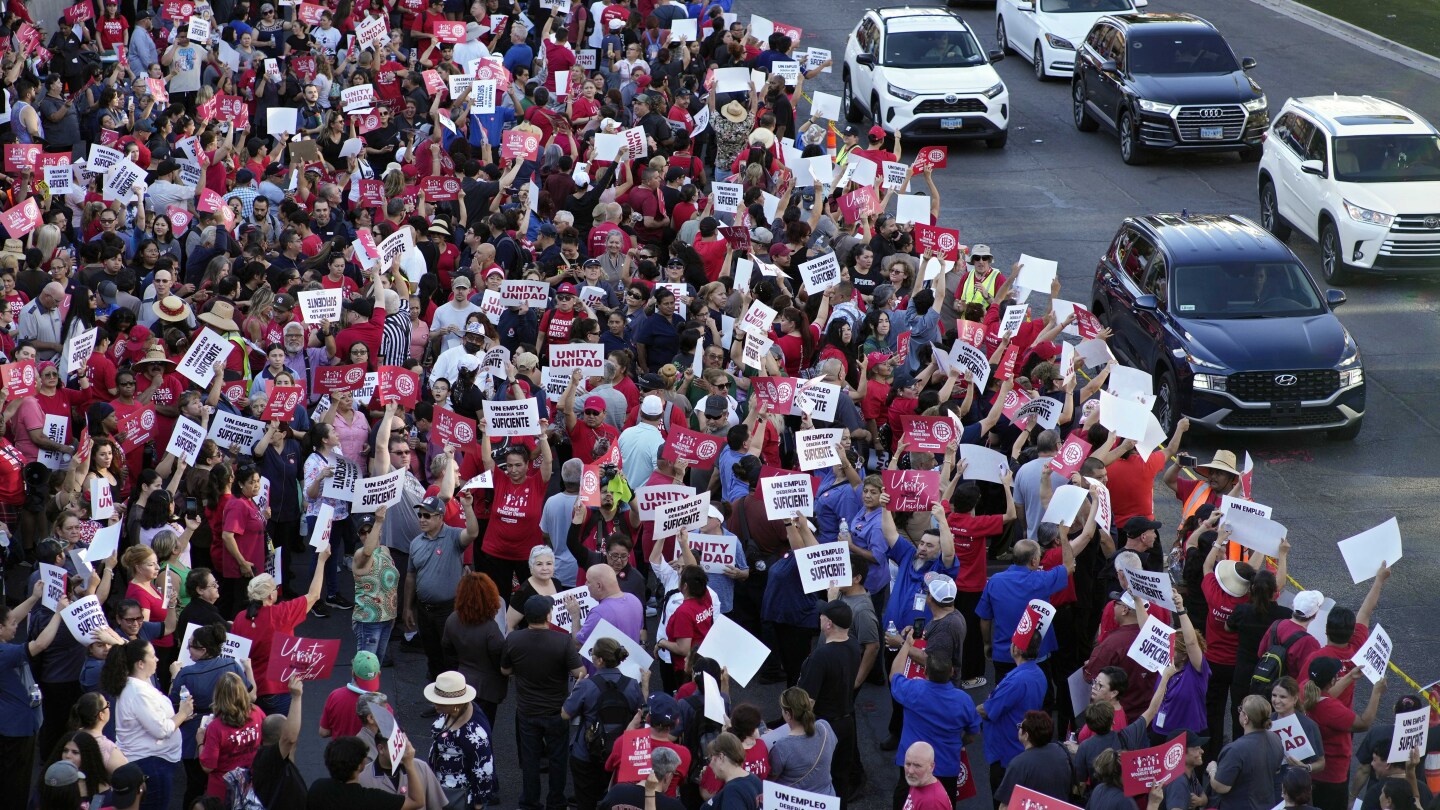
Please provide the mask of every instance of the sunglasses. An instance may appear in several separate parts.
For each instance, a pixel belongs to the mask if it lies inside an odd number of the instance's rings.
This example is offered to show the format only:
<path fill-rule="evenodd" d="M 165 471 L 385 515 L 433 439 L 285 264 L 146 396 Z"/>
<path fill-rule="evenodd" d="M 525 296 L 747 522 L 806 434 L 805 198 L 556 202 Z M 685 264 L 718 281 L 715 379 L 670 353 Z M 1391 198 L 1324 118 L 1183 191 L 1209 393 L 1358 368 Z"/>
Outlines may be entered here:
<path fill-rule="evenodd" d="M 596 410 L 587 409 L 583 413 L 587 416 L 600 416 L 601 412 Z"/>

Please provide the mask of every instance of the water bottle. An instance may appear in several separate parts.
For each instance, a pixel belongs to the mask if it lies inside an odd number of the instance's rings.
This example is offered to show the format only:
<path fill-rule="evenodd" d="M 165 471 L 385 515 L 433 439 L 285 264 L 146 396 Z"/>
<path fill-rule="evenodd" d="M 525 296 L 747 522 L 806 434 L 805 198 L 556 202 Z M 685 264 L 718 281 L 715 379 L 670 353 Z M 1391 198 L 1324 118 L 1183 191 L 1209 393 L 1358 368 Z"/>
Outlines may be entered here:
<path fill-rule="evenodd" d="M 10 546 L 10 536 L 7 528 L 2 524 L 0 524 L 0 549 L 8 549 Z"/>
<path fill-rule="evenodd" d="M 849 543 L 851 539 L 850 532 L 850 528 L 847 519 L 842 518 L 839 524 L 838 538 L 843 542 Z"/>
<path fill-rule="evenodd" d="M 898 636 L 898 631 L 893 619 L 887 623 L 886 632 L 887 639 L 891 636 Z M 896 646 L 892 646 L 887 640 L 887 649 L 894 652 L 900 649 Z"/>
<path fill-rule="evenodd" d="M 32 708 L 39 707 L 42 701 L 42 694 L 38 684 L 32 684 L 30 691 L 30 704 Z"/>
<path fill-rule="evenodd" d="M 182 685 L 179 692 L 180 700 L 183 704 L 183 702 L 191 699 L 191 693 L 187 686 Z"/>

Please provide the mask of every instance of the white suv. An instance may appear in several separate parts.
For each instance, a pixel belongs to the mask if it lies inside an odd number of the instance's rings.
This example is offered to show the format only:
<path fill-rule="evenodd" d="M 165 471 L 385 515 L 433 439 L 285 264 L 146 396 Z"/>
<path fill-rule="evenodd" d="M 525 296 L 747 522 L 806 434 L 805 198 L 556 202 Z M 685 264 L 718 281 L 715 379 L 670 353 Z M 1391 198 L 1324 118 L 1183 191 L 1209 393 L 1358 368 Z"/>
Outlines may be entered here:
<path fill-rule="evenodd" d="M 990 148 L 1004 147 L 1009 132 L 1008 90 L 991 63 L 1004 58 L 1000 50 L 986 52 L 969 26 L 958 15 L 945 9 L 918 7 L 895 7 L 869 10 L 847 39 L 843 70 L 845 115 L 852 122 L 859 122 L 866 116 L 887 130 L 911 134 L 984 140 Z"/>
<path fill-rule="evenodd" d="M 1440 133 L 1421 116 L 1399 104 L 1370 96 L 1319 96 L 1289 99 L 1274 120 L 1265 141 L 1257 179 L 1263 227 L 1284 241 L 1294 228 L 1319 243 L 1325 282 L 1338 285 L 1364 271 L 1391 274 L 1440 271 Z"/>
<path fill-rule="evenodd" d="M 1148 5 L 1148 0 L 996 0 L 996 40 L 998 47 L 1007 52 L 1013 50 L 1031 62 L 1036 78 L 1043 82 L 1049 78 L 1072 78 L 1075 66 L 1076 52 L 1097 20 L 1106 15 L 1135 12 Z"/>

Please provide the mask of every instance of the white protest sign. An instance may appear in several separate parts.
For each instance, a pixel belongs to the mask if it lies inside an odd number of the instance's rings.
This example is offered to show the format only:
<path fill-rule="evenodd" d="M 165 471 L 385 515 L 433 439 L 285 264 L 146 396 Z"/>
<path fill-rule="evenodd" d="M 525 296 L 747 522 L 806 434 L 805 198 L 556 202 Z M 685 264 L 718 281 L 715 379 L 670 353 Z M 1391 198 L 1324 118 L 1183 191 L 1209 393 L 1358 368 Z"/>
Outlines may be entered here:
<path fill-rule="evenodd" d="M 45 167 L 44 178 L 52 195 L 66 195 L 72 193 L 74 189 L 73 172 L 71 165 L 67 163 L 62 165 Z"/>
<path fill-rule="evenodd" d="M 40 579 L 45 583 L 42 592 L 41 603 L 52 611 L 59 611 L 58 602 L 65 594 L 65 588 L 67 571 L 62 567 L 43 562 L 39 563 Z"/>
<path fill-rule="evenodd" d="M 697 27 L 699 20 L 692 18 L 672 20 L 670 29 L 672 36 L 671 42 L 692 42 L 697 41 Z"/>
<path fill-rule="evenodd" d="M 224 411 L 215 411 L 209 435 L 221 448 L 228 450 L 235 446 L 245 453 L 249 454 L 263 437 L 266 430 L 266 423 Z"/>
<path fill-rule="evenodd" d="M 897 189 L 904 184 L 909 175 L 910 170 L 908 165 L 900 162 L 886 161 L 882 163 L 882 184 L 884 189 Z"/>
<path fill-rule="evenodd" d="M 1220 508 L 1223 516 L 1233 511 L 1246 513 L 1260 517 L 1270 519 L 1273 511 L 1271 507 L 1241 498 L 1226 495 L 1222 497 Z"/>
<path fill-rule="evenodd" d="M 1161 572 L 1154 572 L 1127 567 L 1123 569 L 1131 590 L 1149 602 L 1156 604 L 1170 611 L 1176 610 L 1171 582 L 1168 574 Z"/>
<path fill-rule="evenodd" d="M 769 655 L 770 649 L 733 620 L 721 613 L 714 613 L 712 627 L 698 650 L 699 655 L 715 660 L 723 667 L 728 669 L 731 679 L 743 687 L 747 686 Z"/>
<path fill-rule="evenodd" d="M 251 639 L 232 633 L 227 633 L 226 639 L 221 646 L 221 655 L 236 661 L 249 659 L 253 643 Z M 196 662 L 190 652 L 190 640 L 201 625 L 192 622 L 187 625 L 182 641 L 181 650 L 178 659 L 182 666 L 188 666 Z"/>
<path fill-rule="evenodd" d="M 210 21 L 198 15 L 194 15 L 189 18 L 187 34 L 189 39 L 194 42 L 201 44 L 208 44 L 211 38 L 212 28 Z"/>
<path fill-rule="evenodd" d="M 188 465 L 194 465 L 201 447 L 206 437 L 206 432 L 203 426 L 182 414 L 177 420 L 168 445 L 166 452 L 184 461 Z"/>
<path fill-rule="evenodd" d="M 177 371 L 203 389 L 208 389 L 215 373 L 214 364 L 218 362 L 224 362 L 236 345 L 208 327 L 202 329 L 177 366 Z"/>
<path fill-rule="evenodd" d="M 778 312 L 757 299 L 751 305 L 737 326 L 743 332 L 756 337 L 768 338 L 770 330 L 774 320 Z"/>
<path fill-rule="evenodd" d="M 1015 285 L 1030 290 L 1049 291 L 1052 282 L 1057 276 L 1058 266 L 1056 261 L 1037 258 L 1022 253 L 1018 261 L 1022 268 L 1017 275 Z"/>
<path fill-rule="evenodd" d="M 824 254 L 808 261 L 801 263 L 799 267 L 805 290 L 809 295 L 814 295 L 824 292 L 839 282 L 841 277 L 838 259 L 833 252 Z"/>
<path fill-rule="evenodd" d="M 59 444 L 65 445 L 67 441 L 70 420 L 68 415 L 47 414 L 43 425 L 44 435 L 51 440 Z M 58 470 L 63 468 L 69 463 L 72 456 L 68 453 L 63 453 L 41 448 L 38 460 L 51 470 Z"/>
<path fill-rule="evenodd" d="M 1079 510 L 1089 493 L 1088 489 L 1068 484 L 1062 486 L 1054 492 L 1046 509 L 1041 519 L 1041 523 L 1053 523 L 1060 525 L 1073 526 Z"/>
<path fill-rule="evenodd" d="M 514 436 L 539 436 L 541 431 L 537 402 L 530 397 L 523 400 L 497 401 L 484 401 L 483 405 L 485 432 L 491 437 Z"/>
<path fill-rule="evenodd" d="M 589 614 L 598 604 L 591 594 L 588 585 L 556 593 L 553 598 L 554 603 L 551 612 L 549 622 L 569 633 L 573 631 L 573 622 L 578 621 L 582 627 Z M 570 597 L 575 598 L 578 616 L 573 618 L 565 604 Z"/>
<path fill-rule="evenodd" d="M 99 634 L 107 625 L 103 608 L 96 596 L 92 594 L 84 597 L 67 606 L 60 614 L 72 637 L 84 644 L 89 644 L 99 640 Z"/>
<path fill-rule="evenodd" d="M 967 342 L 957 340 L 948 358 L 970 373 L 972 383 L 981 391 L 985 390 L 989 377 L 989 365 L 988 358 L 982 350 Z M 935 353 L 936 357 L 944 353 Z"/>
<path fill-rule="evenodd" d="M 832 66 L 824 63 L 832 61 L 831 50 L 818 48 L 811 46 L 807 52 L 806 63 L 806 72 L 822 67 L 822 73 L 832 73 Z"/>
<path fill-rule="evenodd" d="M 665 504 L 680 500 L 695 493 L 694 487 L 679 485 L 666 484 L 642 487 L 635 491 L 635 498 L 634 505 L 641 520 L 653 520 L 656 516 L 658 508 Z"/>
<path fill-rule="evenodd" d="M 352 504 L 351 511 L 357 513 L 372 513 L 383 507 L 392 506 L 400 501 L 402 489 L 402 478 L 408 471 L 405 467 L 381 476 L 360 479 L 356 488 L 356 497 Z"/>
<path fill-rule="evenodd" d="M 329 546 L 332 530 L 335 510 L 332 504 L 322 502 L 315 519 L 309 542 L 310 547 L 319 550 Z"/>
<path fill-rule="evenodd" d="M 724 708 L 724 696 L 717 681 L 714 676 L 707 672 L 702 672 L 704 689 L 704 713 L 705 717 L 723 725 L 727 723 Z"/>
<path fill-rule="evenodd" d="M 1270 730 L 1276 733 L 1282 743 L 1285 755 L 1298 761 L 1303 762 L 1317 753 L 1314 744 L 1318 740 L 1311 740 L 1306 732 L 1298 714 L 1292 714 L 1286 718 L 1272 720 Z M 1428 709 L 1424 710 L 1428 715 Z"/>
<path fill-rule="evenodd" d="M 620 643 L 628 652 L 626 660 L 621 663 L 619 669 L 626 676 L 639 680 L 642 672 L 649 671 L 654 659 L 641 645 L 603 618 L 591 632 L 579 652 L 582 660 L 590 660 L 593 649 L 597 641 L 602 638 L 611 638 Z"/>
<path fill-rule="evenodd" d="M 738 537 L 731 535 L 712 535 L 691 533 L 688 543 L 698 563 L 708 574 L 723 575 L 726 567 L 735 567 L 738 560 Z"/>
<path fill-rule="evenodd" d="M 145 177 L 145 171 L 127 157 L 118 162 L 106 173 L 103 188 L 105 198 L 111 200 L 121 200 L 128 196 L 135 184 Z"/>
<path fill-rule="evenodd" d="M 732 213 L 738 212 L 742 199 L 743 188 L 742 184 L 717 182 L 713 184 L 714 208 L 715 212 Z"/>
<path fill-rule="evenodd" d="M 337 456 L 333 468 L 333 475 L 326 478 L 322 489 L 322 497 L 351 502 L 355 497 L 355 487 L 360 478 L 360 468 L 354 463 L 344 458 Z"/>
<path fill-rule="evenodd" d="M 541 369 L 542 375 L 542 386 L 545 390 L 548 401 L 557 403 L 561 400 L 568 389 L 571 376 L 570 371 L 546 367 Z"/>
<path fill-rule="evenodd" d="M 1038 396 L 1016 410 L 1014 422 L 1019 423 L 1027 417 L 1033 417 L 1038 425 L 1045 430 L 1053 430 L 1058 423 L 1058 419 L 1064 409 L 1061 401 L 1049 396 Z"/>
<path fill-rule="evenodd" d="M 798 62 L 787 60 L 780 60 L 778 59 L 771 63 L 771 70 L 773 74 L 782 78 L 786 86 L 794 87 L 798 80 L 800 72 L 800 66 Z"/>
<path fill-rule="evenodd" d="M 1147 417 L 1150 413 L 1149 409 L 1139 402 L 1122 398 L 1108 391 L 1101 391 L 1100 396 L 1100 423 L 1105 427 L 1124 439 L 1132 439 L 1138 442 L 1143 439 L 1148 425 Z"/>
<path fill-rule="evenodd" d="M 840 810 L 840 798 L 836 796 L 828 796 L 783 785 L 768 780 L 763 782 L 763 797 L 761 806 L 767 810 Z"/>
<path fill-rule="evenodd" d="M 1097 524 L 1101 530 L 1107 532 L 1111 531 L 1113 514 L 1109 490 L 1106 485 L 1093 478 L 1087 477 L 1085 478 L 1096 498 L 1095 504 L 1097 519 Z"/>
<path fill-rule="evenodd" d="M 267 131 L 270 135 L 278 137 L 287 134 L 296 134 L 298 130 L 298 109 L 286 107 L 272 107 L 267 110 Z"/>
<path fill-rule="evenodd" d="M 502 282 L 500 292 L 502 304 L 506 307 L 528 305 L 533 308 L 544 309 L 548 307 L 550 288 L 545 282 L 532 281 L 507 280 Z"/>
<path fill-rule="evenodd" d="M 837 448 L 844 434 L 844 429 L 810 429 L 796 432 L 797 447 L 800 469 L 805 472 L 828 468 L 839 464 L 840 460 Z"/>
<path fill-rule="evenodd" d="M 742 361 L 744 365 L 759 370 L 763 370 L 763 359 L 770 351 L 773 345 L 773 340 L 768 337 L 751 335 L 745 342 L 743 348 Z"/>
<path fill-rule="evenodd" d="M 111 525 L 103 526 L 97 529 L 87 550 L 87 560 L 97 562 L 107 559 L 117 551 L 123 523 L 117 523 Z"/>
<path fill-rule="evenodd" d="M 1358 666 L 1372 683 L 1376 683 L 1383 678 L 1393 650 L 1393 645 L 1390 638 L 1380 625 L 1376 624 L 1367 640 L 1351 660 Z"/>
<path fill-rule="evenodd" d="M 799 571 L 804 592 L 808 594 L 834 587 L 848 587 L 852 580 L 848 544 L 834 542 L 807 547 L 795 552 L 795 561 Z"/>
<path fill-rule="evenodd" d="M 707 491 L 696 493 L 692 496 L 658 506 L 655 511 L 655 523 L 653 537 L 657 540 L 675 536 L 683 529 L 699 529 L 706 521 L 711 496 Z"/>
<path fill-rule="evenodd" d="M 750 25 L 750 35 L 762 43 L 767 42 L 769 38 L 774 32 L 774 23 L 770 20 L 762 16 L 752 13 Z"/>
<path fill-rule="evenodd" d="M 1402 557 L 1402 541 L 1397 519 L 1393 517 L 1383 524 L 1339 542 L 1338 546 L 1354 583 L 1358 584 L 1374 577 L 1382 563 L 1391 567 Z"/>
<path fill-rule="evenodd" d="M 1392 742 L 1386 761 L 1391 763 L 1408 761 L 1412 751 L 1418 751 L 1423 759 L 1427 752 L 1430 706 L 1424 706 L 1415 710 L 1396 714 Z"/>
<path fill-rule="evenodd" d="M 784 520 L 797 515 L 814 516 L 813 492 L 811 485 L 811 476 L 796 474 L 766 478 L 760 482 L 761 494 L 765 503 L 767 518 L 771 520 Z"/>
<path fill-rule="evenodd" d="M 1098 367 L 1108 364 L 1112 365 L 1112 375 L 1115 368 L 1122 367 L 1117 363 L 1113 363 L 1113 358 L 1105 341 L 1096 338 L 1080 342 L 1076 347 L 1076 351 L 1088 367 Z"/>
<path fill-rule="evenodd" d="M 1107 382 L 1106 389 L 1117 396 L 1129 400 L 1142 402 L 1153 396 L 1154 387 L 1152 375 L 1147 372 L 1113 362 Z M 1081 347 L 1083 355 L 1084 343 Z"/>
<path fill-rule="evenodd" d="M 911 223 L 930 224 L 931 200 L 924 195 L 918 194 L 896 194 L 897 204 L 896 222 L 903 224 Z"/>
<path fill-rule="evenodd" d="M 808 413 L 815 421 L 828 422 L 835 421 L 842 388 L 838 383 L 827 383 L 816 377 L 797 385 L 791 405 L 791 415 L 802 415 Z"/>
<path fill-rule="evenodd" d="M 586 376 L 597 376 L 602 372 L 605 361 L 605 349 L 601 343 L 579 343 L 557 344 L 551 343 L 548 348 L 550 368 L 566 372 L 579 370 Z"/>
<path fill-rule="evenodd" d="M 91 515 L 92 520 L 102 521 L 115 515 L 114 498 L 107 480 L 98 476 L 91 481 L 90 493 Z"/>
<path fill-rule="evenodd" d="M 1028 312 L 1028 305 L 1022 304 L 1015 304 L 1005 308 L 998 330 L 998 338 L 1015 337 Z"/>
<path fill-rule="evenodd" d="M 1279 523 L 1246 511 L 1232 511 L 1223 513 L 1222 523 L 1231 530 L 1231 539 L 1243 546 L 1260 552 L 1268 556 L 1277 556 L 1282 542 L 1288 533 L 1286 527 Z"/>
<path fill-rule="evenodd" d="M 1171 639 L 1175 631 L 1152 615 L 1148 617 L 1127 653 L 1128 657 L 1139 663 L 1146 669 L 1153 672 L 1159 672 L 1169 665 L 1171 654 Z"/>
<path fill-rule="evenodd" d="M 1071 705 L 1076 717 L 1081 717 L 1090 702 L 1091 691 L 1089 683 L 1085 679 L 1083 666 L 1070 675 L 1066 680 L 1071 698 Z"/>
<path fill-rule="evenodd" d="M 1010 469 L 1007 457 L 1001 453 L 979 445 L 961 443 L 959 447 L 961 457 L 966 463 L 963 478 L 967 480 L 987 481 L 999 484 L 1003 482 L 1003 474 Z"/>
<path fill-rule="evenodd" d="M 838 96 L 821 92 L 814 92 L 811 101 L 811 114 L 830 121 L 839 121 L 841 110 L 841 100 Z"/>
<path fill-rule="evenodd" d="M 320 324 L 326 322 L 338 324 L 341 318 L 342 304 L 342 289 L 326 290 L 300 291 L 298 297 L 303 322 L 311 324 Z"/>

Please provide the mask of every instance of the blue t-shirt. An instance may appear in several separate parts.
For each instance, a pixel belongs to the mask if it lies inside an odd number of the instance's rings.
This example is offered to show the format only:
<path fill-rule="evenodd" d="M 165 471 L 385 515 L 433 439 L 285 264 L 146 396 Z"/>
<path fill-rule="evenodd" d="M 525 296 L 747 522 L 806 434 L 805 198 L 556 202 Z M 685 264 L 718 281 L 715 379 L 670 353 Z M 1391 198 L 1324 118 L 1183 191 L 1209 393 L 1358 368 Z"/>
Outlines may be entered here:
<path fill-rule="evenodd" d="M 923 618 L 928 622 L 931 618 L 930 610 L 922 598 L 916 607 L 916 597 L 921 593 L 924 575 L 932 571 L 945 574 L 953 578 L 958 575 L 959 568 L 958 557 L 954 558 L 951 565 L 946 566 L 942 559 L 931 560 L 917 569 L 912 563 L 916 555 L 916 549 L 907 538 L 900 536 L 886 551 L 886 556 L 897 565 L 898 569 L 882 622 L 894 622 L 898 629 L 912 624 L 916 618 Z"/>
<path fill-rule="evenodd" d="M 819 543 L 835 542 L 838 537 L 840 519 L 850 520 L 861 505 L 860 486 L 851 486 L 843 478 L 837 480 L 832 468 L 814 474 L 819 481 L 814 506 L 814 520 L 816 527 L 815 535 Z"/>
<path fill-rule="evenodd" d="M 23 685 L 22 670 L 25 666 L 27 658 L 26 645 L 22 643 L 2 643 L 0 647 L 0 736 L 13 737 L 28 737 L 37 733 L 40 728 L 30 703 L 30 692 Z"/>
<path fill-rule="evenodd" d="M 787 552 L 770 567 L 767 581 L 762 600 L 762 618 L 766 621 L 806 628 L 818 628 L 819 604 L 816 594 L 805 594 L 793 552 Z"/>
<path fill-rule="evenodd" d="M 470 144 L 477 148 L 482 146 L 482 128 L 492 146 L 498 146 L 503 138 L 503 132 L 506 126 L 515 122 L 516 118 L 516 112 L 512 107 L 497 105 L 494 113 L 482 114 L 470 113 L 470 125 L 467 133 Z"/>
<path fill-rule="evenodd" d="M 524 68 L 528 71 L 532 66 L 535 57 L 533 49 L 529 45 L 523 44 L 514 44 L 506 51 L 503 61 L 504 66 L 513 76 L 519 68 Z"/>
<path fill-rule="evenodd" d="M 898 674 L 891 677 L 892 696 L 899 704 L 911 710 L 905 713 L 903 727 L 895 759 L 897 765 L 903 766 L 905 754 L 911 744 L 920 741 L 931 743 L 935 750 L 934 775 L 951 777 L 959 775 L 960 754 L 964 744 L 959 744 L 964 734 L 974 734 L 980 732 L 981 720 L 972 699 L 962 690 L 949 683 L 937 684 L 923 678 L 908 679 Z"/>
<path fill-rule="evenodd" d="M 1052 594 L 1066 587 L 1070 573 L 1062 566 L 1050 570 L 1030 569 L 1024 566 L 1013 565 L 1008 569 L 992 576 L 987 583 L 976 608 L 977 616 L 993 622 L 992 643 L 992 660 L 1007 663 L 1013 660 L 1010 654 L 1011 638 L 1029 602 L 1034 599 L 1047 599 Z M 1055 632 L 1047 632 L 1041 641 L 1040 658 L 1048 656 L 1058 648 Z"/>
<path fill-rule="evenodd" d="M 749 492 L 748 485 L 734 475 L 733 468 L 747 453 L 740 451 L 732 450 L 727 444 L 721 450 L 717 458 L 716 469 L 720 478 L 721 497 L 724 501 L 732 503 L 745 495 Z"/>
<path fill-rule="evenodd" d="M 1047 680 L 1045 674 L 1034 661 L 1026 661 L 1004 676 L 983 704 L 988 718 L 982 721 L 984 750 L 988 762 L 997 763 L 1006 768 L 1012 759 L 1024 750 L 1017 732 L 1018 725 L 1023 720 L 1026 711 L 1042 708 L 1047 690 Z"/>
<path fill-rule="evenodd" d="M 862 504 L 850 518 L 851 534 L 851 542 L 856 546 L 868 550 L 875 558 L 866 576 L 864 583 L 867 593 L 872 595 L 881 592 L 889 583 L 889 568 L 886 555 L 889 547 L 883 532 L 883 509 L 879 507 L 872 510 L 866 510 Z"/>

